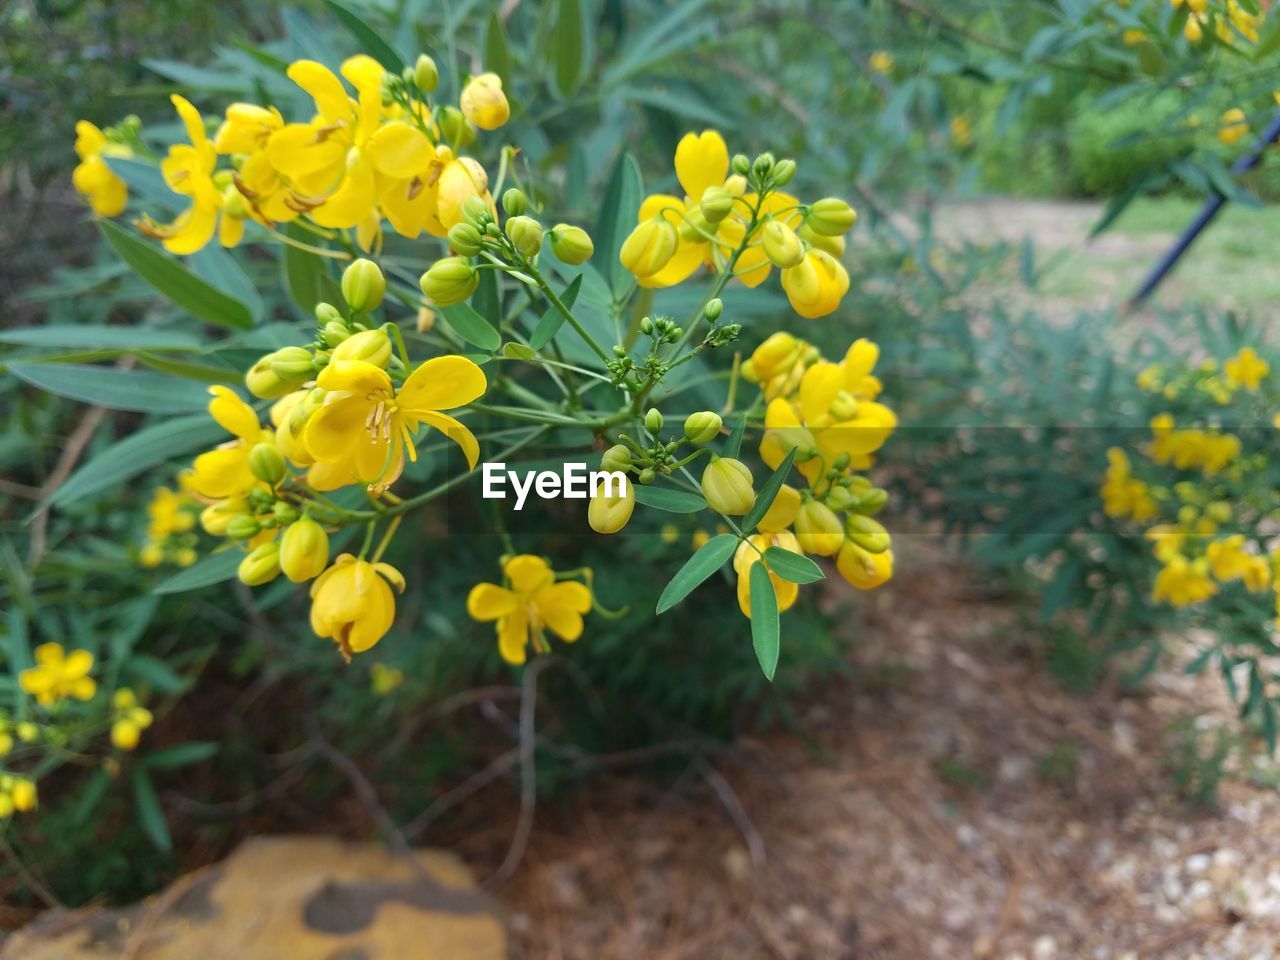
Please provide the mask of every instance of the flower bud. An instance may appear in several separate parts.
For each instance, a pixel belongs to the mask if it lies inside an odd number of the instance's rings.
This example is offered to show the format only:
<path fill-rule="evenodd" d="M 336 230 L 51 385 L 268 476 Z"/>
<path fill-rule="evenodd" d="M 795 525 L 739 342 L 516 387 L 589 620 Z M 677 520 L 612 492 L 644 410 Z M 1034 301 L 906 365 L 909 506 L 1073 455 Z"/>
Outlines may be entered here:
<path fill-rule="evenodd" d="M 732 211 L 735 198 L 731 193 L 722 187 L 713 186 L 706 189 L 699 203 L 700 212 L 705 220 L 710 224 L 720 224 Z"/>
<path fill-rule="evenodd" d="M 320 524 L 310 517 L 304 517 L 288 526 L 281 539 L 279 555 L 280 568 L 289 580 L 296 583 L 316 578 L 326 568 L 329 558 L 329 544 L 328 535 Z"/>
<path fill-rule="evenodd" d="M 418 311 L 416 321 L 416 328 L 418 333 L 426 333 L 433 329 L 435 321 L 435 312 L 426 306 L 421 306 Z"/>
<path fill-rule="evenodd" d="M 805 552 L 822 556 L 832 556 L 838 553 L 845 540 L 844 527 L 839 518 L 827 505 L 812 499 L 801 505 L 794 520 L 796 537 Z"/>
<path fill-rule="evenodd" d="M 33 742 L 39 738 L 39 729 L 37 725 L 29 721 L 24 721 L 17 724 L 15 731 L 19 740 L 25 743 Z"/>
<path fill-rule="evenodd" d="M 752 476 L 748 467 L 738 459 L 714 457 L 705 469 L 701 479 L 701 490 L 711 508 L 725 515 L 746 515 L 754 505 L 757 496 L 752 486 Z"/>
<path fill-rule="evenodd" d="M 776 186 L 781 187 L 787 185 L 794 177 L 796 170 L 796 164 L 794 160 L 790 159 L 784 159 L 777 162 L 773 169 L 773 181 Z"/>
<path fill-rule="evenodd" d="M 38 801 L 36 784 L 30 780 L 24 779 L 16 779 L 10 789 L 9 797 L 15 810 L 19 812 L 27 812 L 35 808 Z"/>
<path fill-rule="evenodd" d="M 284 478 L 286 471 L 285 463 L 282 455 L 274 443 L 264 443 L 257 443 L 250 452 L 248 461 L 250 470 L 257 479 L 274 486 Z"/>
<path fill-rule="evenodd" d="M 777 220 L 769 220 L 762 229 L 762 247 L 769 260 L 779 268 L 795 267 L 804 259 L 804 247 L 794 230 Z"/>
<path fill-rule="evenodd" d="M 736 173 L 725 179 L 723 189 L 735 198 L 743 197 L 746 192 L 748 185 L 745 176 Z"/>
<path fill-rule="evenodd" d="M 719 319 L 723 310 L 723 301 L 719 298 L 713 298 L 706 303 L 703 310 L 703 314 L 706 319 L 713 322 Z"/>
<path fill-rule="evenodd" d="M 528 201 L 526 196 L 519 188 L 511 187 L 502 194 L 502 206 L 508 216 L 519 216 L 525 214 L 528 208 Z"/>
<path fill-rule="evenodd" d="M 637 480 L 641 485 L 650 485 L 656 477 L 656 473 L 655 469 L 651 467 L 646 467 L 638 475 Z"/>
<path fill-rule="evenodd" d="M 391 340 L 385 331 L 380 329 L 362 331 L 350 337 L 333 350 L 331 358 L 334 361 L 361 361 L 385 368 L 392 354 Z"/>
<path fill-rule="evenodd" d="M 825 236 L 815 233 L 808 223 L 802 223 L 797 232 L 798 237 L 803 241 L 811 246 L 824 251 L 837 259 L 843 257 L 846 247 L 846 242 L 844 236 Z"/>
<path fill-rule="evenodd" d="M 362 258 L 354 261 L 344 270 L 341 281 L 341 288 L 344 299 L 353 312 L 359 313 L 368 312 L 376 309 L 382 302 L 385 295 L 386 285 L 385 277 L 376 263 L 368 259 Z"/>
<path fill-rule="evenodd" d="M 792 487 L 784 483 L 780 488 L 771 505 L 757 525 L 760 532 L 773 533 L 787 529 L 795 520 L 802 502 L 801 493 Z"/>
<path fill-rule="evenodd" d="M 619 259 L 622 265 L 637 277 L 643 279 L 654 275 L 664 268 L 676 253 L 679 241 L 676 227 L 661 216 L 639 223 L 624 242 L 619 253 Z"/>
<path fill-rule="evenodd" d="M 819 200 L 811 206 L 805 221 L 815 233 L 825 236 L 837 236 L 846 232 L 853 226 L 857 218 L 856 212 L 845 200 L 831 197 Z"/>
<path fill-rule="evenodd" d="M 597 486 L 598 493 L 594 491 L 588 510 L 588 522 L 592 529 L 599 533 L 606 534 L 616 533 L 624 528 L 630 519 L 635 507 L 635 497 L 634 488 L 629 480 L 625 480 L 623 494 L 615 496 L 605 496 L 602 485 Z"/>
<path fill-rule="evenodd" d="M 445 106 L 440 109 L 437 121 L 438 126 L 443 137 L 448 142 L 461 146 L 466 146 L 473 142 L 476 136 L 475 129 L 459 109 L 449 106 Z"/>
<path fill-rule="evenodd" d="M 652 434 L 656 436 L 662 429 L 664 423 L 664 419 L 660 411 L 655 408 L 650 408 L 646 414 L 644 422 L 647 430 Z"/>
<path fill-rule="evenodd" d="M 892 544 L 890 535 L 883 525 L 871 518 L 860 514 L 853 514 L 846 519 L 846 530 L 849 540 L 856 544 L 867 552 L 875 554 L 886 552 Z"/>
<path fill-rule="evenodd" d="M 248 586 L 258 586 L 275 579 L 280 574 L 280 544 L 274 540 L 254 548 L 241 562 L 237 572 L 239 579 Z"/>
<path fill-rule="evenodd" d="M 272 372 L 283 383 L 294 389 L 315 375 L 314 356 L 311 351 L 303 347 L 294 346 L 282 348 L 265 357 Z"/>
<path fill-rule="evenodd" d="M 272 368 L 272 361 L 275 354 L 268 354 L 259 359 L 247 372 L 245 376 L 245 384 L 250 393 L 257 397 L 264 399 L 276 398 L 290 392 L 297 385 L 281 379 Z"/>
<path fill-rule="evenodd" d="M 439 77 L 437 65 L 431 57 L 425 54 L 419 54 L 413 68 L 413 80 L 420 91 L 428 93 L 432 92 L 437 88 Z"/>
<path fill-rule="evenodd" d="M 776 161 L 772 153 L 766 151 L 757 156 L 751 167 L 752 172 L 758 181 L 762 181 L 768 177 L 772 171 Z"/>
<path fill-rule="evenodd" d="M 837 569 L 844 579 L 856 588 L 864 590 L 874 589 L 891 579 L 893 571 L 893 553 L 889 550 L 876 554 L 867 551 L 851 541 L 846 541 L 837 555 Z"/>
<path fill-rule="evenodd" d="M 298 520 L 300 515 L 298 510 L 294 505 L 282 500 L 276 502 L 272 508 L 272 513 L 275 518 L 280 524 L 287 525 L 293 523 Z"/>
<path fill-rule="evenodd" d="M 702 446 L 710 442 L 719 435 L 722 425 L 722 418 L 716 413 L 709 411 L 701 411 L 690 414 L 684 424 L 684 435 L 687 440 L 697 446 Z"/>
<path fill-rule="evenodd" d="M 630 448 L 623 444 L 616 444 L 605 451 L 601 460 L 601 469 L 610 472 L 627 472 L 631 465 L 632 461 Z"/>
<path fill-rule="evenodd" d="M 888 492 L 880 488 L 873 488 L 862 493 L 858 498 L 854 508 L 857 512 L 868 516 L 872 516 L 880 512 L 888 502 Z"/>
<path fill-rule="evenodd" d="M 860 496 L 847 486 L 843 485 L 835 485 L 826 494 L 825 501 L 829 507 L 836 511 L 844 511 L 851 508 L 860 501 Z"/>
<path fill-rule="evenodd" d="M 455 225 L 448 231 L 447 238 L 451 247 L 456 253 L 468 257 L 478 255 L 482 249 L 482 233 L 472 224 L 464 221 Z"/>
<path fill-rule="evenodd" d="M 314 312 L 318 325 L 323 326 L 333 322 L 344 323 L 344 318 L 341 312 L 332 304 L 325 302 L 319 302 L 314 309 Z"/>
<path fill-rule="evenodd" d="M 243 502 L 236 500 L 224 500 L 215 503 L 205 508 L 200 515 L 200 525 L 211 536 L 231 536 L 231 524 L 241 517 L 249 520 L 253 525 L 253 530 L 248 536 L 255 534 L 258 529 L 257 523 L 247 514 Z M 243 539 L 237 535 L 235 539 Z"/>
<path fill-rule="evenodd" d="M 439 306 L 447 306 L 464 301 L 475 291 L 479 282 L 479 274 L 469 260 L 459 257 L 439 259 L 420 279 L 420 286 L 424 294 Z"/>
<path fill-rule="evenodd" d="M 507 122 L 510 116 L 510 107 L 502 88 L 502 81 L 496 73 L 485 73 L 471 79 L 464 88 L 460 98 L 460 107 L 467 120 L 481 129 L 489 131 L 500 127 Z"/>
<path fill-rule="evenodd" d="M 494 214 L 487 198 L 475 192 L 470 192 L 461 200 L 459 209 L 462 220 L 482 232 L 493 222 Z"/>
<path fill-rule="evenodd" d="M 555 256 L 562 262 L 569 265 L 579 265 L 590 259 L 594 252 L 593 242 L 587 232 L 579 227 L 562 223 L 555 226 L 550 233 L 551 248 Z"/>
<path fill-rule="evenodd" d="M 324 325 L 318 339 L 330 348 L 335 347 L 351 335 L 351 331 L 343 320 L 335 320 Z"/>
<path fill-rule="evenodd" d="M 743 154 L 735 154 L 731 161 L 731 169 L 734 174 L 745 177 L 751 171 L 751 161 Z"/>
<path fill-rule="evenodd" d="M 540 224 L 533 218 L 523 215 L 510 217 L 505 223 L 505 232 L 508 238 L 520 253 L 527 258 L 532 258 L 540 252 L 542 244 L 543 232 Z"/>

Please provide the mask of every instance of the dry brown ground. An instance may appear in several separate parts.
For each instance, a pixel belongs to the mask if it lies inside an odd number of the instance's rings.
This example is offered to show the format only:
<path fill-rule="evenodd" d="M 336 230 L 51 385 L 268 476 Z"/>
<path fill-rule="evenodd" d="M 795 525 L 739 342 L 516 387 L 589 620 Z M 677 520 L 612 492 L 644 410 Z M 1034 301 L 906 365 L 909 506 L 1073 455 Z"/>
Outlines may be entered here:
<path fill-rule="evenodd" d="M 1223 784 L 1217 810 L 1198 813 L 1174 795 L 1162 760 L 1173 723 L 1182 715 L 1203 712 L 1200 727 L 1235 723 L 1217 681 L 1186 677 L 1171 661 L 1137 694 L 1110 687 L 1084 697 L 1068 696 L 1049 677 L 1011 604 L 988 596 L 935 547 L 916 545 L 897 580 L 860 604 L 855 680 L 835 684 L 803 712 L 801 731 L 742 742 L 705 772 L 694 766 L 673 786 L 630 778 L 599 784 L 566 807 L 540 810 L 529 849 L 514 882 L 502 891 L 518 957 L 595 960 L 703 958 L 1063 958 L 1273 958 L 1280 947 L 1280 796 L 1239 776 Z M 479 872 L 505 849 L 510 824 L 500 816 L 493 832 L 469 837 L 460 847 Z"/>

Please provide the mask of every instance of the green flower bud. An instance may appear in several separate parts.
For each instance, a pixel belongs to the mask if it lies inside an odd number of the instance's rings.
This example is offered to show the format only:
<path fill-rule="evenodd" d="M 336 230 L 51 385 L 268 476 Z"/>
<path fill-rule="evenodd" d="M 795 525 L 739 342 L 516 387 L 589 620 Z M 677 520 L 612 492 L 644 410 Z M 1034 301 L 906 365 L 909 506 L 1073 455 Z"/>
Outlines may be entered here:
<path fill-rule="evenodd" d="M 836 513 L 828 506 L 815 500 L 809 500 L 802 504 L 794 520 L 795 534 L 803 550 L 807 553 L 823 556 L 832 556 L 838 553 L 844 541 L 844 527 Z"/>
<path fill-rule="evenodd" d="M 392 346 L 390 338 L 383 329 L 375 329 L 360 332 L 349 337 L 332 351 L 332 361 L 361 361 L 385 368 L 392 355 Z"/>
<path fill-rule="evenodd" d="M 875 488 L 865 492 L 860 495 L 854 508 L 857 512 L 869 516 L 873 516 L 881 511 L 888 502 L 888 493 L 885 489 Z"/>
<path fill-rule="evenodd" d="M 831 488 L 826 495 L 825 501 L 829 507 L 835 511 L 843 512 L 849 509 L 859 502 L 860 497 L 846 486 L 838 485 Z"/>
<path fill-rule="evenodd" d="M 805 252 L 803 245 L 795 233 L 791 228 L 777 220 L 770 220 L 764 226 L 761 233 L 763 250 L 771 262 L 779 268 L 787 268 L 796 266 L 804 260 Z"/>
<path fill-rule="evenodd" d="M 273 515 L 278 522 L 282 524 L 290 524 L 296 521 L 300 515 L 298 509 L 291 504 L 285 501 L 277 501 L 272 509 Z"/>
<path fill-rule="evenodd" d="M 731 169 L 734 174 L 741 176 L 746 176 L 751 170 L 751 161 L 743 154 L 735 154 L 732 159 L 731 164 Z"/>
<path fill-rule="evenodd" d="M 268 355 L 267 359 L 272 372 L 284 383 L 294 388 L 312 377 L 315 373 L 314 354 L 305 348 L 296 346 L 282 348 Z"/>
<path fill-rule="evenodd" d="M 378 265 L 369 259 L 362 258 L 354 261 L 344 270 L 341 282 L 343 296 L 351 310 L 357 313 L 369 312 L 376 309 L 382 302 L 385 295 L 386 280 Z"/>
<path fill-rule="evenodd" d="M 245 375 L 245 384 L 250 393 L 262 399 L 271 399 L 282 396 L 294 389 L 294 384 L 284 380 L 271 368 L 275 353 L 265 355 L 255 362 Z"/>
<path fill-rule="evenodd" d="M 655 408 L 650 408 L 647 412 L 644 421 L 647 430 L 655 436 L 662 430 L 664 419 L 660 411 Z"/>
<path fill-rule="evenodd" d="M 322 326 L 335 322 L 346 323 L 343 315 L 335 306 L 326 302 L 319 302 L 314 309 L 314 313 L 318 324 Z"/>
<path fill-rule="evenodd" d="M 469 260 L 459 257 L 439 259 L 420 279 L 420 286 L 424 294 L 439 306 L 447 306 L 464 301 L 475 291 L 479 282 L 479 274 Z"/>
<path fill-rule="evenodd" d="M 445 106 L 440 109 L 437 120 L 440 131 L 445 140 L 460 146 L 466 146 L 475 140 L 476 130 L 459 109 L 451 106 Z"/>
<path fill-rule="evenodd" d="M 860 514 L 854 514 L 847 517 L 846 522 L 846 530 L 849 540 L 869 553 L 876 554 L 883 553 L 891 547 L 891 539 L 890 535 L 883 525 L 871 518 Z"/>
<path fill-rule="evenodd" d="M 732 211 L 735 197 L 722 187 L 713 186 L 705 190 L 699 204 L 699 208 L 703 218 L 710 224 L 714 225 L 722 222 Z"/>
<path fill-rule="evenodd" d="M 472 224 L 464 221 L 453 226 L 448 232 L 447 238 L 450 245 L 455 252 L 463 256 L 476 256 L 482 251 L 482 233 Z"/>
<path fill-rule="evenodd" d="M 528 201 L 526 196 L 520 189 L 512 187 L 505 191 L 502 196 L 502 203 L 504 211 L 510 216 L 519 216 L 525 214 L 528 208 Z"/>
<path fill-rule="evenodd" d="M 643 485 L 651 484 L 656 477 L 656 472 L 651 466 L 642 470 L 637 477 L 638 482 Z"/>
<path fill-rule="evenodd" d="M 837 236 L 846 232 L 853 226 L 857 218 L 856 211 L 844 200 L 832 197 L 822 199 L 814 203 L 810 208 L 806 218 L 807 225 L 816 233 L 823 236 Z"/>
<path fill-rule="evenodd" d="M 308 517 L 304 517 L 288 526 L 281 539 L 279 554 L 280 568 L 289 580 L 296 583 L 312 579 L 318 576 L 327 567 L 330 552 L 328 535 L 319 523 Z"/>
<path fill-rule="evenodd" d="M 711 508 L 725 515 L 746 515 L 755 504 L 756 495 L 752 485 L 752 476 L 748 467 L 738 459 L 714 457 L 705 469 L 701 479 L 701 490 Z"/>
<path fill-rule="evenodd" d="M 627 472 L 631 465 L 632 459 L 630 448 L 623 444 L 616 444 L 605 451 L 601 460 L 601 469 L 610 472 Z"/>
<path fill-rule="evenodd" d="M 505 232 L 508 238 L 520 253 L 527 258 L 531 258 L 537 255 L 541 250 L 543 235 L 542 227 L 535 219 L 522 215 L 510 217 L 505 223 Z"/>
<path fill-rule="evenodd" d="M 722 427 L 722 418 L 717 414 L 711 411 L 700 411 L 689 415 L 684 424 L 684 437 L 696 446 L 702 446 L 710 442 L 718 436 Z"/>
<path fill-rule="evenodd" d="M 719 298 L 714 298 L 708 301 L 703 310 L 704 317 L 709 321 L 713 322 L 719 319 L 723 310 L 723 301 Z"/>
<path fill-rule="evenodd" d="M 240 563 L 237 574 L 241 581 L 250 586 L 258 586 L 274 580 L 280 574 L 280 547 L 279 542 L 273 541 L 254 548 Z"/>
<path fill-rule="evenodd" d="M 249 539 L 261 531 L 261 527 L 257 520 L 247 513 L 237 513 L 230 516 L 221 526 L 225 536 L 239 540 Z"/>
<path fill-rule="evenodd" d="M 796 170 L 796 164 L 794 160 L 790 159 L 784 159 L 777 162 L 773 169 L 773 180 L 775 185 L 779 187 L 787 185 L 794 177 Z"/>
<path fill-rule="evenodd" d="M 555 225 L 550 234 L 550 242 L 553 253 L 562 262 L 569 265 L 578 265 L 590 259 L 594 252 L 594 246 L 590 236 L 580 227 L 562 223 Z"/>
<path fill-rule="evenodd" d="M 463 221 L 470 224 L 480 230 L 484 230 L 489 223 L 493 222 L 493 212 L 485 198 L 475 193 L 471 193 L 461 202 L 460 211 Z"/>
<path fill-rule="evenodd" d="M 766 151 L 757 156 L 752 166 L 752 172 L 758 180 L 764 180 L 772 171 L 776 161 L 772 153 Z"/>
<path fill-rule="evenodd" d="M 286 474 L 286 468 L 283 456 L 274 443 L 264 443 L 257 443 L 250 452 L 249 459 L 249 467 L 254 476 L 260 480 L 273 486 L 280 482 Z"/>
<path fill-rule="evenodd" d="M 351 331 L 344 321 L 338 320 L 329 322 L 323 327 L 320 338 L 326 346 L 332 348 L 336 347 L 351 336 Z"/>
<path fill-rule="evenodd" d="M 431 57 L 425 54 L 419 54 L 413 68 L 413 80 L 420 91 L 428 93 L 432 92 L 437 88 L 439 77 L 437 65 Z"/>
<path fill-rule="evenodd" d="M 619 260 L 624 267 L 639 278 L 647 278 L 657 273 L 671 261 L 679 245 L 679 237 L 675 226 L 662 217 L 655 217 L 641 223 L 628 235 L 619 252 Z"/>
<path fill-rule="evenodd" d="M 648 336 L 653 333 L 654 326 L 652 318 L 647 316 L 641 318 L 639 325 L 639 330 L 642 335 Z"/>
<path fill-rule="evenodd" d="M 588 509 L 588 522 L 592 529 L 599 533 L 606 534 L 616 533 L 624 528 L 630 519 L 635 507 L 635 496 L 633 484 L 629 480 L 624 483 L 624 492 L 619 496 L 604 496 L 602 483 L 597 489 L 601 492 L 594 491 Z"/>

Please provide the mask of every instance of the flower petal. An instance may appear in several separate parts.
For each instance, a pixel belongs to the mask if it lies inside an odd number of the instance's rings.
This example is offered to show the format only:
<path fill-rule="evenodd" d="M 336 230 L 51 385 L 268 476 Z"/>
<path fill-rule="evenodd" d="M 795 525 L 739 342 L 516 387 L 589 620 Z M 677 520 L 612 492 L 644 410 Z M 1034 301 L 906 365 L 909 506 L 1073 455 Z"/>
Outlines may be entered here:
<path fill-rule="evenodd" d="M 469 616 L 478 621 L 492 621 L 508 614 L 518 606 L 519 598 L 511 591 L 492 583 L 482 582 L 473 587 L 467 598 L 467 611 Z"/>
<path fill-rule="evenodd" d="M 422 420 L 431 426 L 445 434 L 451 440 L 458 444 L 467 460 L 469 469 L 474 469 L 479 457 L 479 444 L 471 430 L 454 418 L 446 414 L 429 411 L 424 411 L 421 415 Z"/>
<path fill-rule="evenodd" d="M 705 130 L 701 134 L 687 133 L 678 144 L 675 155 L 675 167 L 678 180 L 688 196 L 696 202 L 700 200 L 708 187 L 723 185 L 729 169 L 729 158 L 725 141 L 716 130 Z"/>
<path fill-rule="evenodd" d="M 435 158 L 435 152 L 429 140 L 420 131 L 402 123 L 390 123 L 373 133 L 364 149 L 369 155 L 377 172 L 400 180 L 409 179 L 424 171 Z"/>
<path fill-rule="evenodd" d="M 286 72 L 287 76 L 312 97 L 318 112 L 328 120 L 334 121 L 351 119 L 352 114 L 350 100 L 346 90 L 336 75 L 320 63 L 310 60 L 299 60 L 290 65 Z"/>
<path fill-rule="evenodd" d="M 397 394 L 397 405 L 414 417 L 427 410 L 447 410 L 468 404 L 483 395 L 487 388 L 487 379 L 483 370 L 476 363 L 464 357 L 451 355 L 426 360 L 409 376 Z"/>
<path fill-rule="evenodd" d="M 530 554 L 523 554 L 509 558 L 504 565 L 504 573 L 511 584 L 511 589 L 520 596 L 530 597 L 539 590 L 554 583 L 554 573 L 543 558 Z"/>
<path fill-rule="evenodd" d="M 522 664 L 527 660 L 526 648 L 529 638 L 528 616 L 523 609 L 516 609 L 500 621 L 498 627 L 499 651 L 504 660 L 514 665 Z"/>

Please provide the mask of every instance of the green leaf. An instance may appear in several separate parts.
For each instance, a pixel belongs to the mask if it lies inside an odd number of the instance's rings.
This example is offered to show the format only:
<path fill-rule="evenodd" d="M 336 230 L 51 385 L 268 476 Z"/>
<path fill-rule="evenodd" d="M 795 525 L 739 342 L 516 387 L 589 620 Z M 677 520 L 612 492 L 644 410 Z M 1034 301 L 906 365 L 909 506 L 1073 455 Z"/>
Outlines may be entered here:
<path fill-rule="evenodd" d="M 634 158 L 628 153 L 622 153 L 615 163 L 594 235 L 595 249 L 591 262 L 602 276 L 608 278 L 615 298 L 620 298 L 634 285 L 635 279 L 618 260 L 618 254 L 625 239 L 636 225 L 636 220 L 643 196 L 643 182 L 639 168 Z"/>
<path fill-rule="evenodd" d="M 811 558 L 777 546 L 766 548 L 764 559 L 770 570 L 779 577 L 792 583 L 803 584 L 819 581 L 825 579 L 825 575 L 821 568 Z"/>
<path fill-rule="evenodd" d="M 771 506 L 787 477 L 795 458 L 798 448 L 792 447 L 785 456 L 783 461 L 760 489 L 754 505 L 742 521 L 742 530 L 749 532 L 753 530 Z"/>
<path fill-rule="evenodd" d="M 780 642 L 780 627 L 777 600 L 772 580 L 764 563 L 755 563 L 750 566 L 750 594 L 751 628 L 753 645 L 764 676 L 772 683 L 778 661 Z"/>
<path fill-rule="evenodd" d="M 389 72 L 398 75 L 404 70 L 405 63 L 397 52 L 358 16 L 334 0 L 325 0 L 325 4 L 329 9 L 360 44 L 366 53 L 375 59 Z"/>
<path fill-rule="evenodd" d="M 637 36 L 628 36 L 624 54 L 616 59 L 602 79 L 602 86 L 606 88 L 617 85 L 650 66 L 700 42 L 715 28 L 710 17 L 685 27 L 685 22 L 707 4 L 707 0 L 691 0 L 674 9 Z"/>
<path fill-rule="evenodd" d="M 509 359 L 528 361 L 537 357 L 537 352 L 528 346 L 517 342 L 508 342 L 503 344 L 501 352 L 502 356 Z"/>
<path fill-rule="evenodd" d="M 185 766 L 200 762 L 213 756 L 218 752 L 219 743 L 211 741 L 191 741 L 148 754 L 143 762 L 149 768 L 161 768 Z"/>
<path fill-rule="evenodd" d="M 659 615 L 679 603 L 731 558 L 739 542 L 732 534 L 721 534 L 710 539 L 692 555 L 688 559 L 667 584 L 658 601 L 656 611 Z"/>
<path fill-rule="evenodd" d="M 156 594 L 172 594 L 198 589 L 232 579 L 236 575 L 238 567 L 243 555 L 235 550 L 227 550 L 203 558 L 195 564 L 166 579 L 154 588 Z"/>
<path fill-rule="evenodd" d="M 144 766 L 134 766 L 132 777 L 132 783 L 136 807 L 136 815 L 139 824 L 157 849 L 167 853 L 172 847 L 171 838 L 164 815 L 154 788 Z"/>
<path fill-rule="evenodd" d="M 137 353 L 138 360 L 147 367 L 157 371 L 186 379 L 208 384 L 238 385 L 243 383 L 244 377 L 242 373 L 228 368 L 159 356 L 146 352 Z"/>
<path fill-rule="evenodd" d="M 206 415 L 196 415 L 171 419 L 146 427 L 110 446 L 102 453 L 79 468 L 50 498 L 49 505 L 65 505 L 97 491 L 134 477 L 157 464 L 199 448 L 212 445 L 225 436 L 225 431 Z"/>
<path fill-rule="evenodd" d="M 485 39 L 485 67 L 499 76 L 503 81 L 504 85 L 510 83 L 511 59 L 510 48 L 502 21 L 496 9 L 491 11 Z"/>
<path fill-rule="evenodd" d="M 326 259 L 316 253 L 285 243 L 282 247 L 281 263 L 284 285 L 291 299 L 305 318 L 313 319 L 316 305 L 321 302 L 338 302 L 340 291 L 337 283 L 330 275 Z M 299 242 L 308 243 L 317 239 L 295 223 L 289 223 L 282 228 L 284 235 Z"/>
<path fill-rule="evenodd" d="M 562 94 L 567 95 L 573 91 L 582 75 L 583 59 L 583 32 L 582 13 L 579 0 L 560 0 L 555 30 L 550 46 L 551 57 L 555 68 L 556 86 Z"/>
<path fill-rule="evenodd" d="M 737 458 L 740 451 L 747 418 L 745 412 L 738 421 L 724 445 L 722 456 L 729 458 Z"/>
<path fill-rule="evenodd" d="M 115 251 L 138 275 L 171 301 L 193 315 L 215 325 L 236 329 L 249 329 L 253 324 L 252 313 L 247 306 L 218 289 L 186 268 L 176 259 L 146 241 L 109 220 L 98 220 L 99 227 L 108 243 Z"/>
<path fill-rule="evenodd" d="M 158 658 L 144 654 L 134 654 L 125 662 L 124 671 L 135 686 L 144 684 L 159 693 L 167 695 L 175 695 L 184 692 L 191 686 L 191 682 L 177 674 L 170 666 Z"/>
<path fill-rule="evenodd" d="M 530 346 L 536 350 L 540 350 L 552 340 L 564 322 L 564 315 L 553 305 L 545 312 L 536 325 L 530 338 Z M 566 307 L 572 308 L 577 298 L 583 282 L 583 275 L 579 274 L 562 293 L 560 298 Z"/>
<path fill-rule="evenodd" d="M 203 347 L 201 341 L 189 334 L 145 327 L 98 325 L 50 325 L 0 331 L 0 343 L 34 347 L 121 350 L 181 351 L 198 350 Z"/>
<path fill-rule="evenodd" d="M 265 306 L 256 288 L 236 259 L 219 244 L 211 243 L 186 259 L 189 267 L 215 287 L 232 296 L 247 307 L 255 324 L 263 318 Z"/>
<path fill-rule="evenodd" d="M 466 303 L 457 303 L 442 309 L 441 314 L 453 330 L 465 341 L 489 352 L 497 351 L 501 344 L 501 336 L 495 327 L 470 305 Z"/>
<path fill-rule="evenodd" d="M 71 805 L 71 822 L 80 827 L 87 823 L 101 801 L 111 783 L 112 779 L 105 768 L 99 768 L 89 779 L 87 783 L 80 785 L 81 794 Z"/>
<path fill-rule="evenodd" d="M 119 410 L 161 413 L 184 413 L 205 408 L 209 399 L 206 389 L 198 384 L 158 374 L 90 365 L 69 364 L 14 363 L 9 366 L 10 372 L 31 385 L 55 394 L 84 402 Z"/>
<path fill-rule="evenodd" d="M 632 483 L 637 502 L 649 507 L 673 513 L 684 514 L 696 513 L 707 508 L 706 500 L 699 495 L 666 487 Z"/>

